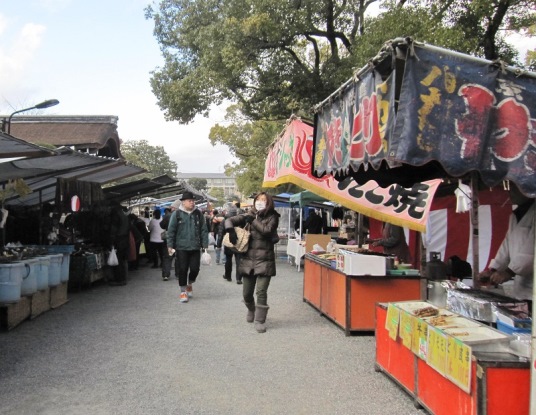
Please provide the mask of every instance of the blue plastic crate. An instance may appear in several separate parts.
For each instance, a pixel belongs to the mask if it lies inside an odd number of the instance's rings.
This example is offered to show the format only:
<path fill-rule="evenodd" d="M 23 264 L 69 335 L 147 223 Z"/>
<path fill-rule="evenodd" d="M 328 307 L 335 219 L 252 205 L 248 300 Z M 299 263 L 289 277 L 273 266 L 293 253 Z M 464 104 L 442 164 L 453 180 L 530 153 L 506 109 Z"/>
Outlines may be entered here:
<path fill-rule="evenodd" d="M 515 327 L 508 324 L 499 320 L 497 320 L 497 328 L 498 330 L 507 334 L 514 334 L 531 333 L 531 330 L 532 331 L 530 327 L 531 322 L 530 318 L 525 320 L 518 320 L 517 319 L 516 324 L 520 323 L 524 325 L 525 323 L 529 325 L 529 328 L 519 327 Z"/>

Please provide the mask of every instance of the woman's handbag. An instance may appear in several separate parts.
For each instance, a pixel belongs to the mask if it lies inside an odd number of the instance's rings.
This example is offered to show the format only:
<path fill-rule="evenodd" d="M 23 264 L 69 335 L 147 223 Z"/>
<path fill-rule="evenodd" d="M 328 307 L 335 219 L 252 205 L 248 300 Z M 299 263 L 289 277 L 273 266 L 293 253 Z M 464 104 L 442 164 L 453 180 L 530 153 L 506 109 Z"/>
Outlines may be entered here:
<path fill-rule="evenodd" d="M 116 250 L 113 246 L 108 257 L 107 261 L 107 265 L 110 266 L 118 266 L 119 264 L 118 258 L 117 257 Z"/>
<path fill-rule="evenodd" d="M 228 233 L 226 233 L 222 241 L 224 246 L 230 249 L 235 252 L 241 253 L 245 253 L 248 249 L 250 233 L 249 228 L 249 223 L 244 228 L 236 227 L 234 228 L 236 232 L 237 236 L 237 241 L 234 245 L 230 242 Z"/>

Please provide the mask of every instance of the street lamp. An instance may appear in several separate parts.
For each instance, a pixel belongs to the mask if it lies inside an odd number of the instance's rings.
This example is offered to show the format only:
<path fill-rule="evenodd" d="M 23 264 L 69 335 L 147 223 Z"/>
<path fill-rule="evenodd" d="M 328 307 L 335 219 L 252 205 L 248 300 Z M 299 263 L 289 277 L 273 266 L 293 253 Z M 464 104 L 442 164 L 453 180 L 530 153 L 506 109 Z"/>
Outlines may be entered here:
<path fill-rule="evenodd" d="M 11 120 L 14 115 L 25 111 L 36 109 L 42 109 L 51 107 L 56 105 L 60 102 L 56 99 L 51 99 L 42 102 L 31 107 L 19 110 L 12 113 L 9 117 L 7 121 L 7 134 L 10 134 Z M 2 129 L 5 130 L 5 122 L 4 120 L 4 124 Z"/>

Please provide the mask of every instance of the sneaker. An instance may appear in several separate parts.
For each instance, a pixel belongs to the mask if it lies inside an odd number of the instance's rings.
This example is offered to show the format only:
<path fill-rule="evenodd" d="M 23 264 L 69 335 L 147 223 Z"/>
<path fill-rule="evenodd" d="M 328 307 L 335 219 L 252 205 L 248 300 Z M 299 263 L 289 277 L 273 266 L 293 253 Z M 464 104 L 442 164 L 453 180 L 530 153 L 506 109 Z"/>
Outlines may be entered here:
<path fill-rule="evenodd" d="M 242 282 L 242 281 L 243 280 L 238 280 L 236 281 L 238 285 L 244 284 Z"/>
<path fill-rule="evenodd" d="M 184 303 L 188 302 L 188 296 L 186 292 L 181 292 L 180 295 L 180 300 L 178 300 L 182 303 Z"/>
<path fill-rule="evenodd" d="M 186 291 L 188 298 L 191 298 L 193 294 L 193 288 L 191 284 L 186 286 Z"/>
<path fill-rule="evenodd" d="M 169 279 L 169 277 L 165 276 L 163 277 L 163 281 L 168 281 Z"/>

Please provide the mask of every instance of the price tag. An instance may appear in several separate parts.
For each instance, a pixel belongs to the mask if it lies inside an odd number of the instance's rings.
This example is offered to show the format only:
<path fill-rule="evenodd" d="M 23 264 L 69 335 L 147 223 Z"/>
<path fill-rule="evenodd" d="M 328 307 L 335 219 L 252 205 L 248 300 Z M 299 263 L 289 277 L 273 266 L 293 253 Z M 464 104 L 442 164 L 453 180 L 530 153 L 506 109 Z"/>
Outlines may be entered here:
<path fill-rule="evenodd" d="M 429 325 L 428 330 L 428 346 L 427 363 L 441 374 L 446 376 L 447 356 L 447 335 L 441 331 Z"/>
<path fill-rule="evenodd" d="M 398 332 L 399 318 L 400 311 L 397 307 L 390 303 L 388 306 L 386 322 L 385 326 L 389 333 L 390 338 L 396 341 Z"/>
<path fill-rule="evenodd" d="M 400 314 L 399 335 L 402 340 L 402 344 L 406 347 L 411 350 L 412 346 L 412 337 L 414 320 L 416 320 L 411 314 L 406 311 L 400 310 Z"/>
<path fill-rule="evenodd" d="M 412 352 L 425 361 L 427 359 L 428 341 L 428 324 L 423 320 L 413 316 L 412 348 Z"/>
<path fill-rule="evenodd" d="M 446 374 L 448 379 L 454 383 L 467 393 L 470 393 L 471 371 L 471 361 L 472 351 L 471 347 L 465 344 L 458 339 L 448 336 L 447 357 L 447 369 Z"/>

